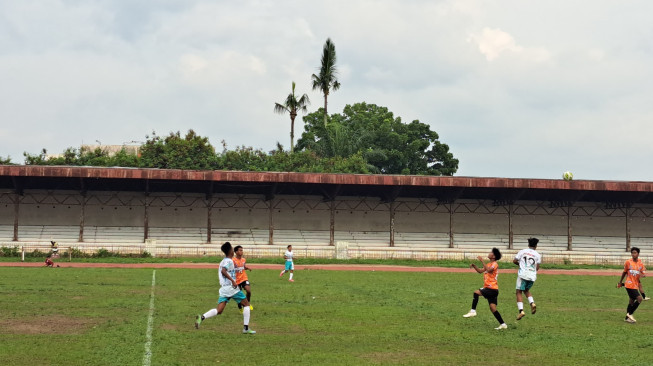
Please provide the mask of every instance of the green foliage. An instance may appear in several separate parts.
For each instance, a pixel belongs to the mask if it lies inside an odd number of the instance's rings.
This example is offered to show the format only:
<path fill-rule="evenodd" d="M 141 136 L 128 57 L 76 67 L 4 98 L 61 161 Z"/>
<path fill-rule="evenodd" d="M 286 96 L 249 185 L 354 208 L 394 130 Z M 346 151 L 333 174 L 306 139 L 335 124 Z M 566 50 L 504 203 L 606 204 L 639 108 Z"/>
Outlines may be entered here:
<path fill-rule="evenodd" d="M 216 168 L 217 164 L 215 150 L 209 141 L 207 137 L 202 137 L 198 135 L 191 129 L 183 138 L 179 132 L 171 133 L 164 138 L 156 135 L 153 131 L 153 136 L 148 138 L 146 142 L 141 148 L 140 166 L 148 168 L 175 169 L 211 170 Z"/>
<path fill-rule="evenodd" d="M 5 157 L 0 156 L 0 165 L 13 165 L 13 163 L 11 161 L 11 157 L 3 158 Z"/>
<path fill-rule="evenodd" d="M 328 38 L 323 47 L 320 69 L 318 74 L 313 74 L 311 78 L 313 90 L 321 90 L 324 96 L 324 109 L 322 113 L 323 122 L 326 127 L 328 120 L 328 111 L 327 107 L 328 103 L 328 96 L 331 90 L 337 90 L 341 87 L 337 77 L 338 72 L 336 66 L 337 57 L 334 43 Z"/>
<path fill-rule="evenodd" d="M 114 155 L 111 155 L 106 151 L 98 147 L 94 150 L 80 149 L 69 147 L 60 156 L 54 157 L 47 157 L 47 150 L 43 149 L 38 155 L 33 155 L 26 152 L 24 153 L 26 165 L 50 165 L 73 166 L 109 166 L 138 167 L 138 156 L 130 154 L 124 149 L 121 150 Z"/>
<path fill-rule="evenodd" d="M 399 117 L 395 118 L 387 108 L 365 103 L 346 105 L 342 114 L 330 115 L 330 122 L 325 126 L 322 122 L 322 110 L 304 116 L 305 130 L 297 144 L 297 149 L 306 149 L 315 151 L 318 155 L 327 157 L 338 156 L 347 157 L 359 151 L 369 164 L 371 173 L 392 174 L 446 175 L 453 175 L 458 169 L 458 160 L 454 158 L 447 145 L 440 142 L 438 134 L 430 129 L 429 125 L 422 123 L 417 120 L 404 124 Z"/>
<path fill-rule="evenodd" d="M 20 255 L 20 251 L 18 246 L 11 247 L 7 247 L 3 246 L 1 247 L 0 248 L 0 257 L 19 257 Z"/>

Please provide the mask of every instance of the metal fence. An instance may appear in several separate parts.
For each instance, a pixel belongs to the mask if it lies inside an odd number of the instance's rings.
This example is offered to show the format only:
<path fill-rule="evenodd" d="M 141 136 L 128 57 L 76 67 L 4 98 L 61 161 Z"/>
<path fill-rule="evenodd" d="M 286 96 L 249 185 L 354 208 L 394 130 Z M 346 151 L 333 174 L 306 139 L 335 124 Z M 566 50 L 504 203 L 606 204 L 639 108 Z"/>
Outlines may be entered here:
<path fill-rule="evenodd" d="M 301 258 L 348 259 L 414 260 L 419 261 L 447 260 L 468 261 L 475 260 L 478 256 L 487 257 L 488 249 L 466 250 L 447 250 L 399 248 L 381 248 L 349 247 L 341 242 L 336 246 L 293 246 L 293 251 L 299 263 Z M 138 256 L 168 257 L 222 257 L 220 245 L 158 245 L 147 243 L 135 244 L 82 244 L 59 247 L 59 257 L 66 259 L 72 259 L 75 255 L 97 256 L 102 250 L 105 255 Z M 630 253 L 604 253 L 552 252 L 542 251 L 543 257 L 543 263 L 552 264 L 622 265 L 626 259 L 630 258 Z M 246 251 L 247 258 L 277 258 L 282 259 L 286 246 L 262 246 L 247 246 Z M 42 243 L 23 243 L 19 246 L 11 243 L 0 243 L 1 247 L 17 249 L 22 255 L 37 255 L 50 253 L 52 248 Z M 509 260 L 516 254 L 518 250 L 503 250 L 504 261 Z M 646 262 L 653 260 L 653 256 L 644 254 L 640 257 Z"/>

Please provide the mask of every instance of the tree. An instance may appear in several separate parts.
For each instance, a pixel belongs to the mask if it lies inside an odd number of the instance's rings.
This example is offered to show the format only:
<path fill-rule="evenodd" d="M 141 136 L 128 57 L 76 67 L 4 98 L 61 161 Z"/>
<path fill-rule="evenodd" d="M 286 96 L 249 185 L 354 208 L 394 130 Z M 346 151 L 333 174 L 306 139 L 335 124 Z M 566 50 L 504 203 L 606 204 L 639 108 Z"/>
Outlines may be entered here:
<path fill-rule="evenodd" d="M 179 131 L 175 133 L 172 132 L 164 138 L 157 136 L 154 132 L 152 137 L 148 137 L 147 140 L 140 150 L 140 167 L 171 169 L 180 169 L 213 170 L 217 165 L 217 158 L 214 147 L 210 143 L 208 138 L 199 136 L 191 128 L 183 138 Z"/>
<path fill-rule="evenodd" d="M 452 175 L 457 171 L 458 162 L 449 151 L 449 147 L 439 141 L 439 135 L 430 129 L 430 126 L 416 120 L 406 124 L 386 108 L 372 104 L 360 103 L 346 106 L 341 114 L 331 115 L 331 122 L 327 128 L 321 122 L 321 110 L 304 116 L 305 130 L 297 145 L 297 149 L 305 149 L 314 151 L 322 156 L 344 156 L 339 154 L 333 155 L 334 147 L 343 153 L 361 152 L 370 167 L 370 172 L 386 174 Z M 334 135 L 334 127 L 338 134 Z M 330 153 L 328 147 L 332 147 Z"/>
<path fill-rule="evenodd" d="M 294 153 L 294 122 L 298 111 L 305 113 L 308 111 L 307 107 L 310 103 L 309 97 L 304 93 L 298 100 L 295 94 L 295 83 L 293 80 L 292 85 L 292 91 L 286 98 L 283 104 L 275 103 L 274 110 L 276 113 L 283 114 L 287 112 L 290 114 L 291 124 L 290 140 L 291 139 L 290 151 Z"/>
<path fill-rule="evenodd" d="M 335 46 L 329 37 L 324 44 L 319 75 L 313 74 L 312 77 L 312 86 L 313 90 L 321 90 L 324 95 L 324 125 L 326 126 L 328 117 L 327 102 L 328 96 L 331 90 L 339 90 L 340 84 L 337 79 L 336 56 Z"/>

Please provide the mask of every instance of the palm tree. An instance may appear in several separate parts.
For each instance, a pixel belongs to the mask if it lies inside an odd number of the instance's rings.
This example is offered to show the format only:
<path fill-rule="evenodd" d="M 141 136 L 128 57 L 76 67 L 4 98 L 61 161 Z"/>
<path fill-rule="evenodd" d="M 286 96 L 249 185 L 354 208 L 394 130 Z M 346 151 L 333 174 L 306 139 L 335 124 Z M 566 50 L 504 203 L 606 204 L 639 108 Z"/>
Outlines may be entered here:
<path fill-rule="evenodd" d="M 324 95 L 324 123 L 326 127 L 328 114 L 327 109 L 327 102 L 328 96 L 331 90 L 339 90 L 340 84 L 337 79 L 336 56 L 335 46 L 329 37 L 324 44 L 319 75 L 313 74 L 312 77 L 312 86 L 313 90 L 321 90 Z"/>
<path fill-rule="evenodd" d="M 307 112 L 307 107 L 310 103 L 309 97 L 304 93 L 298 100 L 295 94 L 295 83 L 293 80 L 292 85 L 292 92 L 287 96 L 285 101 L 283 104 L 275 103 L 274 112 L 281 114 L 288 112 L 290 114 L 291 122 L 291 129 L 290 136 L 291 140 L 290 151 L 294 153 L 294 122 L 298 111 Z"/>

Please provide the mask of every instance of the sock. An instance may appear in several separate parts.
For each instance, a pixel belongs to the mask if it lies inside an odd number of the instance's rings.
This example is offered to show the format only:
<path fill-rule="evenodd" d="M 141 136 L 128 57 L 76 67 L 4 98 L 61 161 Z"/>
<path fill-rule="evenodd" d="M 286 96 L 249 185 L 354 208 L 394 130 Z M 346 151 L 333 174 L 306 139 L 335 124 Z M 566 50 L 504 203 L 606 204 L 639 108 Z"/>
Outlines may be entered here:
<path fill-rule="evenodd" d="M 627 314 L 632 314 L 632 309 L 633 305 L 629 304 L 627 307 Z"/>
<path fill-rule="evenodd" d="M 644 292 L 641 292 L 641 294 L 642 298 L 646 298 L 646 296 Z"/>
<path fill-rule="evenodd" d="M 248 329 L 248 325 L 244 325 L 244 330 L 247 331 Z"/>
<path fill-rule="evenodd" d="M 247 327 L 248 327 L 249 322 L 250 318 L 250 310 L 249 306 L 245 306 L 244 308 L 243 306 L 243 312 L 244 326 Z"/>
<path fill-rule="evenodd" d="M 289 280 L 292 280 L 293 278 L 294 273 L 291 272 L 290 275 Z"/>
<path fill-rule="evenodd" d="M 243 307 L 240 303 L 239 303 L 237 305 L 239 310 L 240 309 Z"/>
<path fill-rule="evenodd" d="M 494 312 L 493 313 L 493 314 L 497 320 L 500 324 L 504 324 L 504 322 L 499 312 L 500 311 L 496 311 Z"/>
<path fill-rule="evenodd" d="M 632 315 L 636 310 L 640 304 L 638 301 L 635 301 L 631 307 L 631 311 L 630 314 Z"/>
<path fill-rule="evenodd" d="M 523 311 L 523 302 L 517 302 L 518 311 L 521 312 Z"/>
<path fill-rule="evenodd" d="M 202 316 L 202 320 L 206 319 L 204 318 L 209 318 L 218 315 L 217 309 L 213 308 L 215 309 L 212 309 L 207 312 Z"/>
<path fill-rule="evenodd" d="M 475 293 L 474 294 L 474 298 L 472 304 L 471 310 L 474 312 L 475 312 L 479 299 L 479 295 Z"/>
<path fill-rule="evenodd" d="M 532 296 L 529 296 L 528 298 L 529 304 L 535 303 L 534 302 L 534 300 Z"/>

